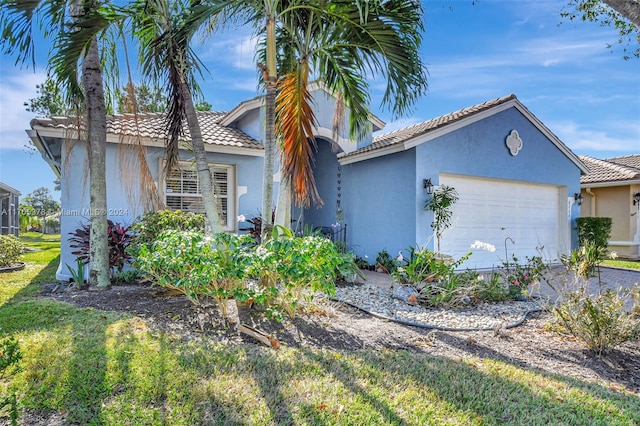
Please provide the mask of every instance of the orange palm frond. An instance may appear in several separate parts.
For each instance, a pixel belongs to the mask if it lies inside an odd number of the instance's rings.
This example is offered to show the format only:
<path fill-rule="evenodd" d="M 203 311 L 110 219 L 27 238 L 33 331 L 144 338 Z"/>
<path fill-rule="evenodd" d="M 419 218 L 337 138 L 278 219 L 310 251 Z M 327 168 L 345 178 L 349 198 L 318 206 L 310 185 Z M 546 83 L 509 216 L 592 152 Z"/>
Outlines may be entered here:
<path fill-rule="evenodd" d="M 310 201 L 319 206 L 323 204 L 318 192 L 313 174 L 314 152 L 316 145 L 312 132 L 316 119 L 312 109 L 313 100 L 308 88 L 309 65 L 305 60 L 299 63 L 296 70 L 283 76 L 279 81 L 278 94 L 276 100 L 276 131 L 282 142 L 281 149 L 281 169 L 283 174 L 288 177 L 292 183 L 296 204 L 300 206 L 309 207 Z"/>

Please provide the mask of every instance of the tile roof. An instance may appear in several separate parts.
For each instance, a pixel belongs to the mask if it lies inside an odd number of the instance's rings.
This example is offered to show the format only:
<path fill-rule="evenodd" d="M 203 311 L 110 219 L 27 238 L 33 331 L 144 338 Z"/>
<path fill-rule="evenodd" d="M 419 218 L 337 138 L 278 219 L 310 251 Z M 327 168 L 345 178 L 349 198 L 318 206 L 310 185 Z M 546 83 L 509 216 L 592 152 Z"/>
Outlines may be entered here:
<path fill-rule="evenodd" d="M 640 180 L 640 155 L 632 155 L 634 156 L 619 157 L 602 160 L 586 156 L 580 156 L 580 158 L 589 169 L 589 173 L 581 177 L 581 184 L 598 183 L 627 181 L 636 180 Z"/>
<path fill-rule="evenodd" d="M 352 152 L 343 156 L 343 158 L 350 156 L 380 149 L 401 143 L 421 135 L 453 123 L 476 114 L 512 100 L 517 99 L 515 95 L 512 94 L 507 96 L 499 98 L 466 108 L 420 123 L 384 134 L 375 137 L 372 144 Z"/>
<path fill-rule="evenodd" d="M 137 121 L 135 114 L 123 114 L 111 115 L 107 117 L 107 133 L 120 136 L 134 136 L 139 135 L 144 138 L 155 140 L 166 140 L 165 123 L 165 113 L 142 113 L 137 115 Z M 197 114 L 205 144 L 258 149 L 264 149 L 262 144 L 240 130 L 218 124 L 220 120 L 228 114 L 224 112 L 198 111 Z M 73 117 L 52 117 L 31 120 L 31 128 L 38 126 L 48 128 L 61 129 L 65 131 L 75 131 L 77 119 Z M 190 141 L 190 135 L 186 121 L 183 127 L 183 134 L 180 138 L 181 141 Z"/>
<path fill-rule="evenodd" d="M 640 170 L 640 154 L 634 155 L 619 157 L 607 158 L 606 161 L 634 168 Z"/>

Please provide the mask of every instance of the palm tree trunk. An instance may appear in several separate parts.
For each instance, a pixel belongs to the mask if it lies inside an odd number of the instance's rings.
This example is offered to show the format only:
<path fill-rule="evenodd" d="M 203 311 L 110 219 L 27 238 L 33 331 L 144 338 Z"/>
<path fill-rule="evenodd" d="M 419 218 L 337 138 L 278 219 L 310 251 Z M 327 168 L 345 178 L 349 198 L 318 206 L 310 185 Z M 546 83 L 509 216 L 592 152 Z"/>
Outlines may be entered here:
<path fill-rule="evenodd" d="M 290 181 L 287 177 L 283 176 L 282 169 L 281 170 L 281 177 L 279 187 L 278 197 L 276 211 L 275 224 L 289 228 L 291 227 L 291 214 L 292 194 Z"/>
<path fill-rule="evenodd" d="M 204 208 L 212 233 L 220 233 L 222 229 L 218 212 L 217 200 L 215 196 L 213 179 L 211 173 L 198 120 L 196 111 L 188 84 L 183 80 L 179 87 L 184 104 L 184 109 L 191 137 L 192 145 L 196 162 L 196 166 L 202 195 Z"/>
<path fill-rule="evenodd" d="M 267 16 L 266 28 L 267 32 L 267 66 L 265 83 L 266 87 L 265 108 L 265 137 L 264 146 L 265 150 L 263 176 L 262 213 L 262 220 L 261 241 L 266 241 L 271 231 L 272 225 L 273 191 L 274 158 L 275 156 L 275 103 L 277 88 L 276 49 L 275 26 L 275 20 L 272 16 Z"/>
<path fill-rule="evenodd" d="M 90 273 L 90 283 L 97 288 L 104 289 L 110 287 L 109 266 L 109 252 L 107 232 L 106 151 L 106 110 L 104 96 L 103 81 L 97 44 L 94 38 L 82 63 L 82 81 L 84 86 L 88 125 L 90 184 L 90 256 L 91 260 Z"/>

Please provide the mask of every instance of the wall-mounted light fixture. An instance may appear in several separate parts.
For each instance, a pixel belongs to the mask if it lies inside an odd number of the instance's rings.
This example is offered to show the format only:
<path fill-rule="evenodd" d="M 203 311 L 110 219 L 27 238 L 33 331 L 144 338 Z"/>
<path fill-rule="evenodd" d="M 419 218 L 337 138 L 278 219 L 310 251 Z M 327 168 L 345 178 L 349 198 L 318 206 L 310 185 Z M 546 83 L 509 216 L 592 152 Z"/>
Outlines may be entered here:
<path fill-rule="evenodd" d="M 640 192 L 638 192 L 633 195 L 633 205 L 638 205 L 639 210 L 640 208 Z"/>
<path fill-rule="evenodd" d="M 578 206 L 581 206 L 583 201 L 583 197 L 582 197 L 581 193 L 574 193 L 574 200 L 577 202 Z"/>
<path fill-rule="evenodd" d="M 426 190 L 427 194 L 432 194 L 433 192 L 433 185 L 430 178 L 426 179 L 423 179 L 423 188 Z"/>

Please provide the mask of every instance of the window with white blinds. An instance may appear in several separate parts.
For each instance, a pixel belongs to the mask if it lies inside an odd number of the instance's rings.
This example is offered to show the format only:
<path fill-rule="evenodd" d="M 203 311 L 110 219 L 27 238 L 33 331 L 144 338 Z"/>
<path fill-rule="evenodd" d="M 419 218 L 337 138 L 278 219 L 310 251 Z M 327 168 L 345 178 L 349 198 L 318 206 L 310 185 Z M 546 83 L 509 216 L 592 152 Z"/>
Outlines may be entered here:
<path fill-rule="evenodd" d="M 181 161 L 180 168 L 173 171 L 165 180 L 165 202 L 168 209 L 204 213 L 204 208 L 200 185 L 195 164 Z M 233 230 L 235 225 L 234 186 L 233 165 L 224 165 L 216 164 L 210 166 L 214 183 L 214 188 L 221 222 L 225 230 Z"/>

